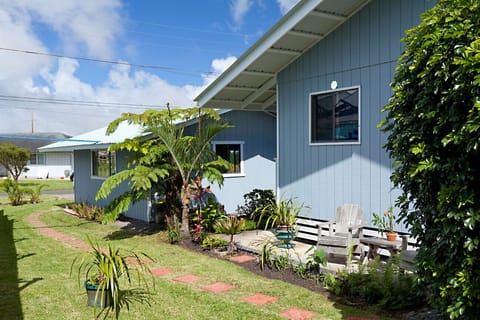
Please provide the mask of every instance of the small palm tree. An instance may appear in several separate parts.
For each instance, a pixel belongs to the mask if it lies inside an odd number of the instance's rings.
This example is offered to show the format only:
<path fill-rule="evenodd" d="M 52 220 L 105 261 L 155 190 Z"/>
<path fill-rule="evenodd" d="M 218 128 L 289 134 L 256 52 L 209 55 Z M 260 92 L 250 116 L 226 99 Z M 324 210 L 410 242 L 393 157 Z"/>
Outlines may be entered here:
<path fill-rule="evenodd" d="M 230 235 L 230 239 L 228 249 L 228 253 L 231 254 L 236 251 L 236 248 L 234 240 L 234 235 L 240 233 L 243 229 L 245 220 L 233 215 L 226 216 L 226 219 L 219 220 L 215 225 L 215 230 L 220 233 L 224 233 L 225 234 Z"/>
<path fill-rule="evenodd" d="M 107 178 L 104 182 L 96 195 L 96 199 L 107 199 L 115 188 L 124 181 L 129 181 L 131 190 L 114 199 L 107 208 L 106 221 L 113 221 L 134 202 L 149 197 L 152 187 L 168 177 L 174 176 L 180 185 L 177 187 L 180 193 L 182 218 L 181 223 L 181 230 L 182 236 L 189 236 L 189 201 L 193 193 L 192 188 L 198 191 L 196 195 L 201 200 L 203 188 L 201 184 L 204 179 L 222 186 L 223 180 L 222 172 L 228 168 L 229 163 L 220 157 L 212 150 L 211 142 L 218 133 L 231 126 L 226 123 L 222 122 L 217 111 L 206 108 L 189 108 L 185 109 L 169 108 L 167 103 L 167 110 L 148 110 L 141 114 L 124 113 L 121 117 L 113 121 L 107 129 L 107 134 L 115 133 L 120 123 L 125 122 L 138 125 L 144 128 L 144 133 L 148 133 L 150 138 L 144 142 L 140 136 L 109 147 L 111 151 L 120 150 L 135 151 L 137 156 L 129 168 Z M 184 132 L 185 125 L 196 120 L 195 131 L 191 136 Z"/>

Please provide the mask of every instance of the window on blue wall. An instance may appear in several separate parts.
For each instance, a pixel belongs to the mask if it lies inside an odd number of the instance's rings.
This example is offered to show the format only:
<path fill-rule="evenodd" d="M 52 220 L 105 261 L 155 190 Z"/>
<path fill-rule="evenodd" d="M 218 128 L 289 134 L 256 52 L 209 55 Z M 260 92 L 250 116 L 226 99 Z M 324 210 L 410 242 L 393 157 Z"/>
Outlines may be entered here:
<path fill-rule="evenodd" d="M 216 141 L 218 142 L 213 142 L 213 148 L 217 155 L 221 157 L 229 162 L 229 169 L 223 174 L 226 176 L 237 176 L 243 174 L 243 142 L 220 142 Z"/>
<path fill-rule="evenodd" d="M 359 131 L 360 126 L 359 121 L 359 87 L 350 88 L 316 93 L 310 94 L 310 115 L 311 119 L 310 124 L 310 134 L 311 138 L 310 142 L 313 144 L 334 143 L 356 143 L 360 142 Z"/>
<path fill-rule="evenodd" d="M 115 152 L 109 152 L 106 150 L 97 150 L 91 152 L 92 158 L 92 176 L 97 177 L 108 177 L 115 174 L 116 165 L 116 161 Z"/>
<path fill-rule="evenodd" d="M 46 163 L 45 158 L 45 154 L 43 153 L 32 153 L 31 156 L 30 160 L 28 162 L 29 165 L 45 165 Z"/>

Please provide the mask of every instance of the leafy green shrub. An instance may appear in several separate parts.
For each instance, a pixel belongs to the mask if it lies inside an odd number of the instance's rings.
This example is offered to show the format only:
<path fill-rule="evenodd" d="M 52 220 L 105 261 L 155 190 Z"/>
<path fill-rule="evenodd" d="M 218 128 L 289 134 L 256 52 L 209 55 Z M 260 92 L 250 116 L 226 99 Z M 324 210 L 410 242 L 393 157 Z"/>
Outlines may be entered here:
<path fill-rule="evenodd" d="M 15 181 L 9 178 L 7 178 L 1 185 L 2 189 L 6 192 L 9 200 L 12 206 L 17 206 L 22 204 L 23 202 L 23 196 L 25 192 L 25 189 L 19 186 L 18 182 Z"/>
<path fill-rule="evenodd" d="M 315 273 L 319 273 L 320 271 L 320 267 L 325 267 L 328 263 L 326 255 L 324 250 L 323 249 L 319 249 L 314 246 L 311 246 L 305 253 L 309 253 L 307 257 L 306 264 L 306 270 Z"/>
<path fill-rule="evenodd" d="M 176 215 L 173 216 L 173 221 L 171 224 L 167 225 L 167 235 L 168 239 L 171 244 L 177 243 L 181 241 L 182 237 L 180 230 L 181 228 L 181 223 L 178 222 L 178 219 Z"/>
<path fill-rule="evenodd" d="M 243 196 L 244 200 L 244 205 L 237 208 L 237 212 L 242 215 L 248 220 L 254 220 L 258 224 L 259 217 L 255 214 L 259 208 L 265 207 L 268 204 L 275 200 L 275 196 L 272 190 L 268 189 L 267 190 L 259 189 L 254 189 L 248 193 Z M 262 228 L 265 226 L 263 225 L 260 227 Z"/>
<path fill-rule="evenodd" d="M 75 211 L 78 215 L 80 217 L 84 219 L 92 221 L 101 222 L 105 214 L 104 210 L 102 207 L 85 203 L 72 203 L 74 204 L 70 204 L 71 209 Z"/>
<path fill-rule="evenodd" d="M 201 247 L 205 249 L 212 250 L 216 248 L 226 248 L 228 244 L 228 242 L 217 236 L 214 236 L 208 235 L 203 238 L 201 243 Z"/>
<path fill-rule="evenodd" d="M 221 205 L 211 198 L 208 198 L 206 206 L 202 210 L 202 218 L 200 223 L 203 232 L 216 232 L 214 227 L 216 222 L 220 220 L 225 218 L 225 213 Z M 192 219 L 194 223 L 198 223 L 198 212 L 196 212 Z"/>
<path fill-rule="evenodd" d="M 427 297 L 425 291 L 417 287 L 415 275 L 406 273 L 399 270 L 397 257 L 393 257 L 388 260 L 386 264 L 382 264 L 378 258 L 368 266 L 361 265 L 357 272 L 340 271 L 336 278 L 330 275 L 323 278 L 324 286 L 326 289 L 347 300 L 377 305 L 388 311 L 413 308 L 425 305 Z"/>
<path fill-rule="evenodd" d="M 41 190 L 47 185 L 43 184 L 38 184 L 40 185 L 37 185 L 32 188 L 25 188 L 25 193 L 29 194 L 30 196 L 30 202 L 34 204 L 39 202 L 40 200 L 40 196 Z"/>
<path fill-rule="evenodd" d="M 384 110 L 387 114 L 385 120 L 378 125 L 388 134 L 386 149 L 395 165 L 392 180 L 394 186 L 403 191 L 395 205 L 401 209 L 400 216 L 420 245 L 416 259 L 416 271 L 420 282 L 431 292 L 432 304 L 436 306 L 451 319 L 478 319 L 480 302 L 480 177 L 480 125 L 480 74 L 480 2 L 476 0 L 438 0 L 434 7 L 422 15 L 422 20 L 419 25 L 407 31 L 404 52 L 400 58 L 392 84 L 393 94 Z"/>
<path fill-rule="evenodd" d="M 256 230 L 257 228 L 257 223 L 255 221 L 251 220 L 244 220 L 244 224 L 242 230 L 243 231 L 247 231 Z"/>

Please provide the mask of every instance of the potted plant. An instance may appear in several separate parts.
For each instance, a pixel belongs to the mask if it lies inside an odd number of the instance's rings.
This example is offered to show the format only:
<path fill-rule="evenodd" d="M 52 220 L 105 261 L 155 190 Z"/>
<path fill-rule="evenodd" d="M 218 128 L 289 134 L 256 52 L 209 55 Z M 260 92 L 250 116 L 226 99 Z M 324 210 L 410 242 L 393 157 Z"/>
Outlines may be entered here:
<path fill-rule="evenodd" d="M 292 247 L 290 241 L 296 237 L 296 218 L 304 206 L 303 204 L 298 203 L 292 199 L 281 199 L 278 203 L 272 199 L 264 206 L 257 209 L 260 217 L 259 217 L 258 221 L 265 221 L 265 231 L 269 228 L 274 228 L 274 232 L 278 240 L 281 240 L 279 247 L 288 248 Z"/>
<path fill-rule="evenodd" d="M 109 243 L 106 250 L 95 244 L 88 238 L 92 250 L 79 257 L 75 258 L 72 263 L 70 273 L 71 274 L 75 265 L 79 260 L 78 271 L 78 282 L 82 282 L 81 278 L 84 276 L 83 283 L 87 292 L 88 304 L 94 308 L 94 315 L 97 316 L 97 307 L 102 309 L 99 316 L 105 309 L 107 313 L 113 311 L 117 320 L 121 307 L 127 307 L 129 310 L 129 303 L 135 301 L 149 304 L 148 297 L 149 285 L 144 276 L 149 273 L 149 269 L 144 260 L 154 261 L 144 253 L 137 254 L 132 251 L 125 251 L 115 248 Z M 128 284 L 132 283 L 132 274 L 135 273 L 137 281 L 143 285 L 141 289 L 127 290 L 121 289 L 122 278 L 126 279 Z"/>
<path fill-rule="evenodd" d="M 387 238 L 387 240 L 392 241 L 396 241 L 397 234 L 394 230 L 395 216 L 393 212 L 393 207 L 391 207 L 386 211 L 384 212 L 382 216 L 379 215 L 374 212 L 372 222 L 374 226 L 376 226 L 382 235 L 385 231 Z"/>

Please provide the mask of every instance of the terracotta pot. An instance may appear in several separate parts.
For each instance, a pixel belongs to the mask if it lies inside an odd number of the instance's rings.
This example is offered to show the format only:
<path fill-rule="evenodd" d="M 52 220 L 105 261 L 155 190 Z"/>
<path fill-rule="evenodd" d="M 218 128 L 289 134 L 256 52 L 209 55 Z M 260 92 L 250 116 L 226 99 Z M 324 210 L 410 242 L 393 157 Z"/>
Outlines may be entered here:
<path fill-rule="evenodd" d="M 396 241 L 397 235 L 397 233 L 395 232 L 386 232 L 386 236 L 388 241 L 392 241 L 392 242 Z"/>

